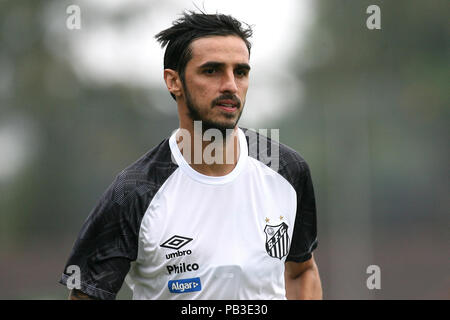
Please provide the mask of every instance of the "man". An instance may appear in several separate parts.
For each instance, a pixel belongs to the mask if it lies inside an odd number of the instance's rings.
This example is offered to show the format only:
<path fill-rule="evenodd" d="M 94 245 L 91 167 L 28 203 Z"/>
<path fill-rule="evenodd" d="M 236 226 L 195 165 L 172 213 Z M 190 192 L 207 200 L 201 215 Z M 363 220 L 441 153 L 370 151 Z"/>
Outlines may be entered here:
<path fill-rule="evenodd" d="M 80 289 L 73 289 L 70 295 L 71 299 L 114 299 L 125 280 L 132 290 L 135 299 L 322 299 L 322 291 L 318 270 L 312 252 L 317 247 L 315 198 L 309 167 L 303 158 L 290 148 L 236 125 L 244 108 L 249 81 L 250 38 L 252 31 L 230 16 L 187 12 L 169 28 L 159 33 L 156 37 L 166 49 L 164 59 L 164 79 L 170 93 L 177 103 L 180 128 L 141 158 L 118 175 L 87 219 L 75 244 L 60 283 L 67 284 L 70 279 L 69 266 L 77 266 L 80 271 Z M 262 149 L 278 156 L 276 160 L 266 164 L 260 156 Z"/>

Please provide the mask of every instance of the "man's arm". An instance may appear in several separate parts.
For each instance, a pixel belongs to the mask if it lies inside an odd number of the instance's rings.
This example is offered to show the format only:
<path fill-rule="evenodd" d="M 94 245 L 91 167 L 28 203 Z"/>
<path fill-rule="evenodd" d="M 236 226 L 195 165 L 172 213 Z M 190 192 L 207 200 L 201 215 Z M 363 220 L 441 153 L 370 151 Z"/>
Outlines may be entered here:
<path fill-rule="evenodd" d="M 86 294 L 81 291 L 76 289 L 72 289 L 70 292 L 69 296 L 69 300 L 94 300 L 96 299 Z"/>
<path fill-rule="evenodd" d="M 313 256 L 312 258 L 304 262 L 297 262 L 289 261 L 285 263 L 285 277 L 286 297 L 290 300 L 322 300 L 322 288 L 318 269 Z"/>

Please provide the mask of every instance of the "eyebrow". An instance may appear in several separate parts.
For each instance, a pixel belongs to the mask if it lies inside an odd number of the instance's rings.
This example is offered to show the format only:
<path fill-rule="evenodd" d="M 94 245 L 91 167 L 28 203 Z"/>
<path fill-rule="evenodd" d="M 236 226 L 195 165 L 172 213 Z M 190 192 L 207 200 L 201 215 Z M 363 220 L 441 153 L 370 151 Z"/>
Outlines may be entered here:
<path fill-rule="evenodd" d="M 225 66 L 225 63 L 213 61 L 208 61 L 199 66 L 200 69 L 209 68 L 219 68 Z M 239 63 L 235 65 L 237 69 L 241 69 L 250 70 L 251 68 L 249 64 L 247 63 Z"/>

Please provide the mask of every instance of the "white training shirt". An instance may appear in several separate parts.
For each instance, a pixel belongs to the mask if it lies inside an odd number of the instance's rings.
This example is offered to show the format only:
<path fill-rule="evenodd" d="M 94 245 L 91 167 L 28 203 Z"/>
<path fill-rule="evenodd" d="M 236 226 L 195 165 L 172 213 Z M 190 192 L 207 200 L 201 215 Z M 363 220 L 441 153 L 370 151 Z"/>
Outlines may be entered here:
<path fill-rule="evenodd" d="M 177 145 L 174 133 L 132 165 L 121 172 L 102 197 L 86 221 L 76 242 L 66 266 L 77 265 L 81 271 L 81 290 L 87 294 L 101 299 L 114 299 L 125 279 L 133 292 L 133 299 L 285 299 L 284 266 L 286 260 L 301 262 L 311 258 L 311 252 L 317 247 L 316 230 L 316 211 L 313 187 L 308 165 L 296 151 L 250 130 L 238 128 L 240 150 L 238 162 L 232 172 L 221 177 L 206 176 L 196 171 L 186 162 Z M 267 153 L 277 156 L 276 161 L 261 161 Z M 70 275 L 64 271 L 61 283 L 66 284 Z"/>

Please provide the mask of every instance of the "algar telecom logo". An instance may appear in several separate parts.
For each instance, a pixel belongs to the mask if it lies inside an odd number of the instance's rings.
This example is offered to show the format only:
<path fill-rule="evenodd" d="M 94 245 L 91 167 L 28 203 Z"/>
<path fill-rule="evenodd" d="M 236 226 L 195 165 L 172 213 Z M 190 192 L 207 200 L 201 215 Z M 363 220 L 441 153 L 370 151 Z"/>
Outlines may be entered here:
<path fill-rule="evenodd" d="M 183 279 L 177 280 L 172 280 L 168 282 L 168 288 L 171 293 L 185 293 L 190 292 L 201 291 L 202 288 L 200 278 L 196 277 L 196 278 Z"/>

